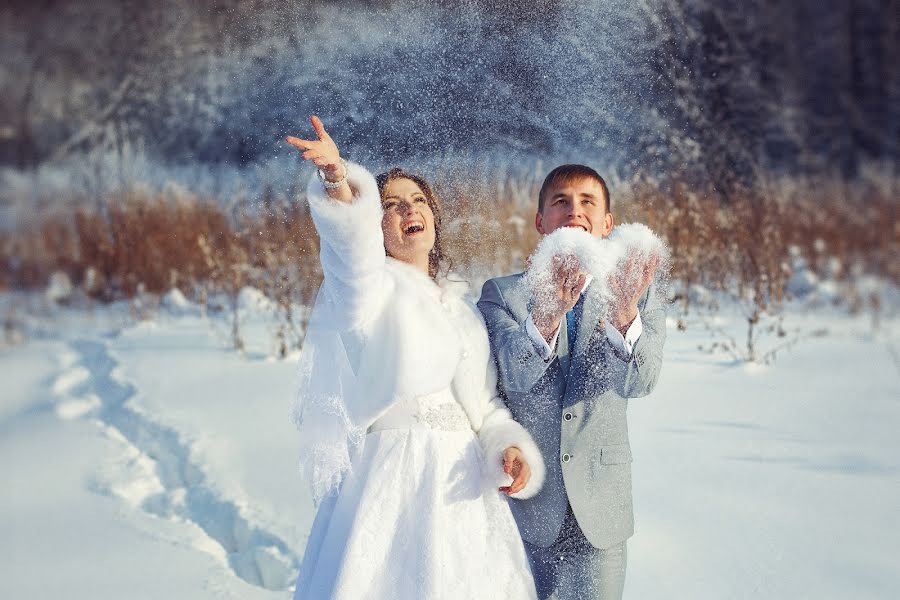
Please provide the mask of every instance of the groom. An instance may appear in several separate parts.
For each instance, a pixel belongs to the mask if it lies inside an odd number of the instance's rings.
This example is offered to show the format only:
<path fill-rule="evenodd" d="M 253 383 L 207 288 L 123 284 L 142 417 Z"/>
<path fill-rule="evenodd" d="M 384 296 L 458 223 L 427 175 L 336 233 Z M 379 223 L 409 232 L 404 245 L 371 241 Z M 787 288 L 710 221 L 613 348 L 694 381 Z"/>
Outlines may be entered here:
<path fill-rule="evenodd" d="M 597 285 L 570 260 L 555 260 L 556 278 L 551 290 L 534 298 L 519 274 L 486 281 L 478 305 L 485 318 L 499 375 L 499 387 L 514 418 L 529 431 L 541 449 L 547 468 L 546 482 L 534 498 L 510 501 L 530 558 L 540 599 L 553 595 L 560 599 L 621 599 L 626 567 L 626 541 L 633 533 L 630 450 L 626 418 L 628 399 L 647 395 L 654 388 L 660 370 L 665 332 L 665 308 L 650 285 L 659 257 L 642 264 L 632 259 L 608 282 L 616 297 L 609 307 L 602 306 Z M 579 227 L 595 236 L 606 237 L 614 228 L 606 183 L 596 171 L 583 165 L 561 165 L 548 174 L 540 190 L 534 226 L 544 236 L 562 227 Z M 603 309 L 608 307 L 607 320 L 601 320 Z"/>

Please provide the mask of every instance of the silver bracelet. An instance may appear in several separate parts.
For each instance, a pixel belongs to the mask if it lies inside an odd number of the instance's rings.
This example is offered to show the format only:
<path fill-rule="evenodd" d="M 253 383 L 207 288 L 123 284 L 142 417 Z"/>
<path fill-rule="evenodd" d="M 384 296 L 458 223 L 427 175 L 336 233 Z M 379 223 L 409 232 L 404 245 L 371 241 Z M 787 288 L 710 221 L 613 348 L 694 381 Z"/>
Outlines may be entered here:
<path fill-rule="evenodd" d="M 343 177 L 339 181 L 332 182 L 326 179 L 324 172 L 320 169 L 317 170 L 317 174 L 322 181 L 325 188 L 330 190 L 340 188 L 346 183 L 348 170 L 346 161 L 341 157 L 340 161 L 344 169 Z"/>

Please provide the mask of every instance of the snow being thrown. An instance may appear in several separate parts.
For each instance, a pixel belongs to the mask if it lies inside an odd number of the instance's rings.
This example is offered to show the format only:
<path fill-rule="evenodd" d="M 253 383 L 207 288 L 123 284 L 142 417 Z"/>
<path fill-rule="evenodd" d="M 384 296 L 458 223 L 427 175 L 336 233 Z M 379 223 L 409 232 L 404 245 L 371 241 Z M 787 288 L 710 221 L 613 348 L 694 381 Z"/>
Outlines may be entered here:
<path fill-rule="evenodd" d="M 540 299 L 556 293 L 555 275 L 561 266 L 572 268 L 591 277 L 593 285 L 598 286 L 598 294 L 603 300 L 608 314 L 615 309 L 622 296 L 621 290 L 635 290 L 642 276 L 653 273 L 651 292 L 659 294 L 661 299 L 666 299 L 670 271 L 671 255 L 666 243 L 647 226 L 639 223 L 629 223 L 615 226 L 607 238 L 601 238 L 576 228 L 561 228 L 544 237 L 530 257 L 523 282 L 529 289 L 533 298 Z"/>

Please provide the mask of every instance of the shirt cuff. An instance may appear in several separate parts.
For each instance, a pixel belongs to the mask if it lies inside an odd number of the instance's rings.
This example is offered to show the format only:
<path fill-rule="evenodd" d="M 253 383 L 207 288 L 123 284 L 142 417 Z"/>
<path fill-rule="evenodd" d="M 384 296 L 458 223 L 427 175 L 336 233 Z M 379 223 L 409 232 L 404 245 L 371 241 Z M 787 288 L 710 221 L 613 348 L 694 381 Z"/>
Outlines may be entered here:
<path fill-rule="evenodd" d="M 642 333 L 643 329 L 640 313 L 639 312 L 629 327 L 624 336 L 613 326 L 608 321 L 604 321 L 607 337 L 613 346 L 628 356 L 632 354 L 634 347 Z"/>
<path fill-rule="evenodd" d="M 532 315 L 529 313 L 525 323 L 525 329 L 535 348 L 544 361 L 548 361 L 553 356 L 559 332 L 559 327 L 554 334 L 550 343 L 547 342 L 539 331 L 534 323 Z"/>

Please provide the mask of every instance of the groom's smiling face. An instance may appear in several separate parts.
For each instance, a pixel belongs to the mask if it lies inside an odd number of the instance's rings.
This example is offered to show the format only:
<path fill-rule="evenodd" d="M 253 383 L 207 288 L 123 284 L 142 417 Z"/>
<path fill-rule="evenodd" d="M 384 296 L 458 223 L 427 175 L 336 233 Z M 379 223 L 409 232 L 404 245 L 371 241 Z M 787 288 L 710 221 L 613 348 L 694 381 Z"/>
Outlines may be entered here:
<path fill-rule="evenodd" d="M 607 210 L 607 204 L 603 189 L 599 182 L 591 178 L 585 177 L 569 181 L 560 181 L 551 185 L 546 189 L 541 202 L 542 206 L 535 216 L 535 227 L 539 233 L 546 235 L 562 227 L 570 227 L 582 229 L 598 237 L 606 237 L 613 228 L 613 217 Z"/>

